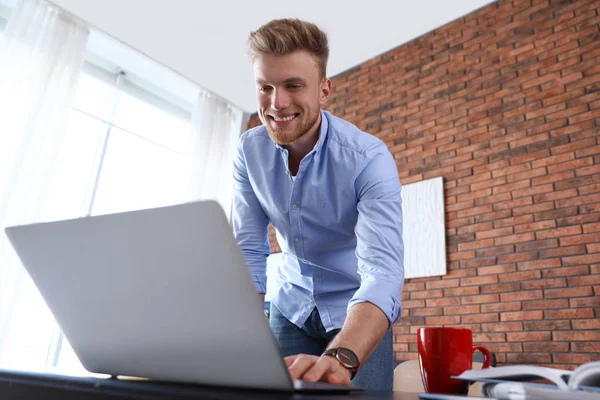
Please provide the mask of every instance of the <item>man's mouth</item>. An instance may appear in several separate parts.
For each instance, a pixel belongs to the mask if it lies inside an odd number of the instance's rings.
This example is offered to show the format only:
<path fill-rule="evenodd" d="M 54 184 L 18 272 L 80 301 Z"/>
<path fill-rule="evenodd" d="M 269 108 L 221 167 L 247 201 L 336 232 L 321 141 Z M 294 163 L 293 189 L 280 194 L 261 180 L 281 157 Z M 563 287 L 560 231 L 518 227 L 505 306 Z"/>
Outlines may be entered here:
<path fill-rule="evenodd" d="M 288 123 L 294 120 L 298 115 L 299 114 L 294 114 L 290 115 L 280 116 L 269 115 L 270 118 L 278 125 L 283 125 Z"/>

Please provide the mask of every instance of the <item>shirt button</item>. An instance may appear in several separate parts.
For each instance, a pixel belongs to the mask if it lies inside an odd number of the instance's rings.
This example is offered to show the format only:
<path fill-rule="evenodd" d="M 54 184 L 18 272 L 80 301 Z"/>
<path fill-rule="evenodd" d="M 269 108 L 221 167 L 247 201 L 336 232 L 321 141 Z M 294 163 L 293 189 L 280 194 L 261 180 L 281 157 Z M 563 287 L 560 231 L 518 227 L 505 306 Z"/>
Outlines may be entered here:
<path fill-rule="evenodd" d="M 315 299 L 319 299 L 320 296 L 319 295 L 315 295 L 314 298 Z"/>
<path fill-rule="evenodd" d="M 290 174 L 289 170 L 285 170 L 285 173 L 289 175 Z"/>
<path fill-rule="evenodd" d="M 295 240 L 296 243 L 300 242 L 300 238 L 296 237 Z"/>
<path fill-rule="evenodd" d="M 292 206 L 293 209 L 296 209 L 297 207 L 296 203 L 295 205 L 294 203 Z"/>
<path fill-rule="evenodd" d="M 318 277 L 314 277 L 315 282 L 316 281 L 319 281 L 321 279 Z"/>

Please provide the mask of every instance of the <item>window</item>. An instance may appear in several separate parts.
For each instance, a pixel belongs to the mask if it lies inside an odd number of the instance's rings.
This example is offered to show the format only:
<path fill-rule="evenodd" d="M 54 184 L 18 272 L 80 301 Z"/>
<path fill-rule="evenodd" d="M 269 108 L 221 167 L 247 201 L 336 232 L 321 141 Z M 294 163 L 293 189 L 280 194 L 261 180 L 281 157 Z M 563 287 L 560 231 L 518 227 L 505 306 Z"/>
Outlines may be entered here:
<path fill-rule="evenodd" d="M 189 163 L 187 152 L 192 106 L 189 102 L 132 74 L 122 72 L 114 65 L 89 53 L 80 77 L 65 139 L 56 163 L 48 199 L 48 213 L 43 216 L 48 221 L 87 215 L 95 215 L 181 203 L 187 194 Z M 86 374 L 69 344 L 60 331 L 47 307 L 31 282 L 14 304 L 22 311 L 12 316 L 9 323 L 18 325 L 18 334 L 10 338 L 16 345 L 3 355 L 3 365 L 18 369 L 54 368 L 61 373 Z M 0 41 L 6 23 L 0 9 Z"/>
<path fill-rule="evenodd" d="M 60 178 L 57 184 L 61 199 L 69 199 L 56 210 L 62 210 L 66 213 L 74 209 L 82 209 L 82 214 L 96 215 L 182 203 L 187 193 L 189 162 L 185 152 L 190 126 L 191 110 L 172 103 L 129 81 L 126 74 L 120 73 L 110 74 L 87 64 L 81 76 L 72 113 L 67 142 L 60 164 Z M 75 373 L 84 371 L 67 341 L 59 333 L 51 350 L 53 366 L 64 372 Z M 52 217 L 62 218 L 60 212 Z M 73 193 L 65 197 L 64 192 Z"/>

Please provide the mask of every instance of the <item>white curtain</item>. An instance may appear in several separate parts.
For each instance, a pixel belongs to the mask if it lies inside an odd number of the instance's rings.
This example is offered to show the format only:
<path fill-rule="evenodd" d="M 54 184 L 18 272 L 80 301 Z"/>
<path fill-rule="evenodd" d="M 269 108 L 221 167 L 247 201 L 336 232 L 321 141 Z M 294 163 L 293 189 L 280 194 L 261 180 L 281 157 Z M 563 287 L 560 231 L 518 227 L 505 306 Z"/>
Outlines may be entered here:
<path fill-rule="evenodd" d="M 44 0 L 23 0 L 12 13 L 3 37 L 0 41 L 0 282 L 0 365 L 12 368 L 42 368 L 50 363 L 51 353 L 49 349 L 56 325 L 44 302 L 19 261 L 4 233 L 4 227 L 47 220 L 52 211 L 46 199 L 52 188 L 53 170 L 66 130 L 67 121 L 81 69 L 89 31 L 86 25 Z M 74 210 L 74 217 L 79 216 L 81 210 Z"/>
<path fill-rule="evenodd" d="M 191 159 L 191 175 L 187 201 L 202 200 L 215 200 L 219 202 L 228 216 L 230 216 L 233 192 L 232 166 L 237 144 L 245 118 L 244 113 L 222 98 L 207 92 L 200 92 L 192 117 L 190 141 Z"/>

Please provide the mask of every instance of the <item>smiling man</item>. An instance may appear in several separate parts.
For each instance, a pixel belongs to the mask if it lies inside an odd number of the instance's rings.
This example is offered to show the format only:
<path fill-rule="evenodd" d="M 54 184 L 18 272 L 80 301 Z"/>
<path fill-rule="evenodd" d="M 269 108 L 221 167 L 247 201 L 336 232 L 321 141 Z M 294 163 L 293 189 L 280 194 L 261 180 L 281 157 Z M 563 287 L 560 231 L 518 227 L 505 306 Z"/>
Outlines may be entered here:
<path fill-rule="evenodd" d="M 235 191 L 233 213 L 234 232 L 254 280 L 257 292 L 263 296 L 266 290 L 266 259 L 270 252 L 268 237 L 268 222 L 274 226 L 284 256 L 275 276 L 277 291 L 272 294 L 270 325 L 279 343 L 292 378 L 357 386 L 377 390 L 391 390 L 393 382 L 393 358 L 391 326 L 399 318 L 401 295 L 404 280 L 402 226 L 401 189 L 395 161 L 383 142 L 353 125 L 322 110 L 332 92 L 331 81 L 325 77 L 329 52 L 326 34 L 313 24 L 294 19 L 273 20 L 249 35 L 249 50 L 254 69 L 259 117 L 263 125 L 245 132 L 240 139 L 234 165 Z"/>

